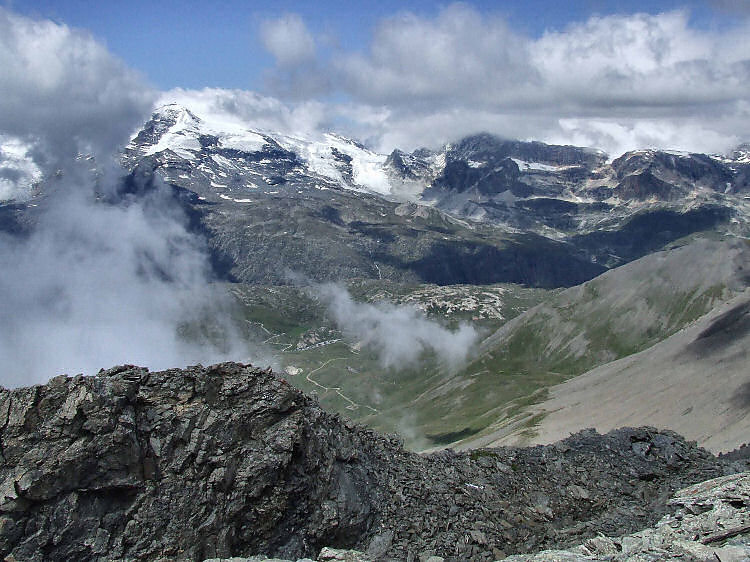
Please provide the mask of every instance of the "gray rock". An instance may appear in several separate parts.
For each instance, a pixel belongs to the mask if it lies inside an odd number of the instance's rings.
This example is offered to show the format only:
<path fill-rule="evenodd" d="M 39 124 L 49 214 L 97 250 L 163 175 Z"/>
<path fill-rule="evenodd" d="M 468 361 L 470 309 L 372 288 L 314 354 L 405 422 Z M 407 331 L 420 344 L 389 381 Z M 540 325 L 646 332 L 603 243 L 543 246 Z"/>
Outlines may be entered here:
<path fill-rule="evenodd" d="M 678 508 L 676 512 L 661 519 L 654 527 L 629 535 L 616 538 L 599 537 L 589 540 L 570 550 L 548 550 L 532 555 L 514 555 L 504 559 L 509 562 L 583 561 L 598 560 L 615 562 L 668 560 L 723 561 L 744 561 L 750 559 L 750 471 L 713 479 L 681 490 L 667 503 Z"/>
<path fill-rule="evenodd" d="M 420 456 L 405 451 L 397 435 L 382 435 L 321 410 L 318 404 L 270 372 L 234 363 L 155 372 L 132 366 L 116 367 L 93 377 L 57 377 L 45 385 L 0 392 L 0 557 L 9 560 L 204 560 L 240 557 L 251 561 L 313 559 L 324 560 L 493 560 L 502 554 L 586 545 L 590 552 L 611 552 L 610 537 L 638 531 L 677 511 L 683 519 L 667 519 L 666 533 L 676 523 L 708 540 L 692 546 L 687 535 L 672 535 L 690 556 L 702 556 L 700 548 L 727 548 L 726 557 L 745 546 L 719 543 L 734 527 L 726 526 L 725 511 L 747 512 L 745 490 L 732 478 L 674 493 L 690 485 L 750 468 L 742 451 L 720 460 L 674 433 L 645 428 L 625 428 L 602 436 L 588 430 L 549 447 L 495 449 L 479 454 L 449 451 Z M 617 542 L 623 552 L 659 540 L 647 533 Z"/>
<path fill-rule="evenodd" d="M 387 442 L 370 431 L 339 432 L 340 420 L 320 410 L 305 396 L 269 372 L 233 364 L 152 373 L 133 367 L 114 368 L 95 377 L 56 378 L 48 385 L 0 393 L 0 412 L 5 412 L 2 429 L 3 462 L 0 466 L 0 553 L 22 560 L 155 559 L 159 558 L 194 559 L 263 553 L 286 557 L 313 555 L 326 544 L 351 544 L 369 528 L 379 496 L 374 478 L 368 473 L 366 443 Z M 344 442 L 359 449 L 365 463 L 349 463 L 338 460 Z"/>
<path fill-rule="evenodd" d="M 375 535 L 372 539 L 366 551 L 368 556 L 374 559 L 382 558 L 389 550 L 393 542 L 393 536 L 394 534 L 392 530 L 388 530 L 381 534 Z"/>

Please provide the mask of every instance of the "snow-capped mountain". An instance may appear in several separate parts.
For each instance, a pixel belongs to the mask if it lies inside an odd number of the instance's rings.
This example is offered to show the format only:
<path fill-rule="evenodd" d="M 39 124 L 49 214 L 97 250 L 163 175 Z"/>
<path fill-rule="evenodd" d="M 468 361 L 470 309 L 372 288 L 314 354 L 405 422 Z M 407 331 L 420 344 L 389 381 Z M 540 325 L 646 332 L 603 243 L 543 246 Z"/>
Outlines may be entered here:
<path fill-rule="evenodd" d="M 23 201 L 29 200 L 32 196 L 34 187 L 42 178 L 42 172 L 28 155 L 28 146 L 20 140 L 0 135 L 0 202 L 12 199 Z"/>
<path fill-rule="evenodd" d="M 201 118 L 185 107 L 171 104 L 157 109 L 145 126 L 133 139 L 126 149 L 126 158 L 131 164 L 149 155 L 157 161 L 161 172 L 167 181 L 201 191 L 206 198 L 237 199 L 255 189 L 278 191 L 280 185 L 296 186 L 302 182 L 306 186 L 320 189 L 340 188 L 369 192 L 388 197 L 398 197 L 384 166 L 387 157 L 369 150 L 359 143 L 332 133 L 323 134 L 318 139 L 253 129 L 231 120 L 218 121 Z"/>
<path fill-rule="evenodd" d="M 258 130 L 239 120 L 208 115 L 201 118 L 184 106 L 172 104 L 159 108 L 126 149 L 126 161 L 132 166 L 148 158 L 166 181 L 194 192 L 205 200 L 250 203 L 258 193 L 300 194 L 314 188 L 351 191 L 438 209 L 454 217 L 491 224 L 508 232 L 532 232 L 557 240 L 619 229 L 638 214 L 657 210 L 675 215 L 704 226 L 707 213 L 709 223 L 726 223 L 728 229 L 744 233 L 750 221 L 750 151 L 741 147 L 726 157 L 652 150 L 632 151 L 610 161 L 606 154 L 594 149 L 505 140 L 486 134 L 474 135 L 436 151 L 421 149 L 409 154 L 395 149 L 390 155 L 378 154 L 357 142 L 332 133 L 309 136 Z"/>
<path fill-rule="evenodd" d="M 533 142 L 508 141 L 486 134 L 473 135 L 437 151 L 422 149 L 409 154 L 395 149 L 390 155 L 378 154 L 355 141 L 333 133 L 320 134 L 315 138 L 256 129 L 238 120 L 200 118 L 188 108 L 171 103 L 156 110 L 146 125 L 133 139 L 125 152 L 130 163 L 147 156 L 157 157 L 164 178 L 179 184 L 189 179 L 193 187 L 206 182 L 212 189 L 204 195 L 227 196 L 240 190 L 262 189 L 300 181 L 319 188 L 340 188 L 376 194 L 395 200 L 411 200 L 436 205 L 476 219 L 493 218 L 484 206 L 511 205 L 520 200 L 548 197 L 579 203 L 607 202 L 620 205 L 636 205 L 645 201 L 672 201 L 694 197 L 701 192 L 709 199 L 713 193 L 738 194 L 750 191 L 747 168 L 750 164 L 750 151 L 741 147 L 728 156 L 719 156 L 651 150 L 629 152 L 610 162 L 606 154 L 598 150 Z M 483 207 L 483 212 L 476 212 L 475 206 Z"/>
<path fill-rule="evenodd" d="M 133 177 L 159 176 L 178 192 L 193 225 L 206 235 L 218 274 L 251 283 L 284 283 L 291 271 L 318 280 L 358 277 L 433 282 L 438 284 L 512 282 L 538 286 L 566 286 L 584 281 L 607 269 L 631 261 L 682 237 L 707 230 L 747 235 L 750 231 L 750 151 L 746 145 L 723 157 L 641 149 L 613 159 L 595 149 L 505 140 L 486 134 L 474 135 L 438 149 L 382 154 L 334 133 L 309 134 L 260 128 L 228 112 L 206 111 L 206 107 L 169 104 L 158 108 L 126 147 L 121 158 Z M 29 186 L 38 180 L 22 145 L 3 144 L 3 177 L 16 181 L 24 171 Z M 0 214 L 18 218 L 24 209 L 0 205 Z"/>

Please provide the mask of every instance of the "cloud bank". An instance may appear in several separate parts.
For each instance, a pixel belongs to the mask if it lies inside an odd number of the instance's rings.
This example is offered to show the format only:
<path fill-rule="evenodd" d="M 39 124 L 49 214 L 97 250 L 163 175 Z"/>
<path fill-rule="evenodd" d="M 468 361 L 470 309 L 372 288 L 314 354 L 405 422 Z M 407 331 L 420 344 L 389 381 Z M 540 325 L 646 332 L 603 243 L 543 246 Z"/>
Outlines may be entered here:
<path fill-rule="evenodd" d="M 294 99 L 320 97 L 323 82 L 329 99 L 346 96 L 346 104 L 330 102 L 326 110 L 350 125 L 353 131 L 376 131 L 370 135 L 382 150 L 428 146 L 482 130 L 510 137 L 598 146 L 615 155 L 629 149 L 650 146 L 719 152 L 750 138 L 750 19 L 737 18 L 734 27 L 715 31 L 695 28 L 687 11 L 595 17 L 534 38 L 512 29 L 504 18 L 491 16 L 465 4 L 452 4 L 430 18 L 405 12 L 379 23 L 365 52 L 336 51 L 315 60 L 286 58 L 274 70 L 269 86 L 294 83 Z M 314 64 L 315 80 L 307 83 L 301 70 Z M 301 19 L 294 19 L 302 38 L 311 36 Z M 288 92 L 280 87 L 276 93 L 283 97 Z"/>
<path fill-rule="evenodd" d="M 451 369 L 461 366 L 473 351 L 479 336 L 476 330 L 468 324 L 461 324 L 454 332 L 427 318 L 417 308 L 406 305 L 397 306 L 386 302 L 375 304 L 355 302 L 345 287 L 335 284 L 325 284 L 315 287 L 314 292 L 327 306 L 330 314 L 338 326 L 347 337 L 361 343 L 363 347 L 375 352 L 385 368 L 402 369 L 416 365 L 428 353 L 434 354 L 439 361 Z"/>
<path fill-rule="evenodd" d="M 45 178 L 38 204 L 33 232 L 23 237 L 0 234 L 0 385 L 13 386 L 42 382 L 59 373 L 92 372 L 115 364 L 135 363 L 154 368 L 171 367 L 232 356 L 241 360 L 243 350 L 225 315 L 225 302 L 213 286 L 204 243 L 188 231 L 186 220 L 167 188 L 146 174 L 132 176 L 129 193 L 123 192 L 122 173 L 112 158 L 117 149 L 146 118 L 155 98 L 152 90 L 89 35 L 49 21 L 37 21 L 0 9 L 0 137 L 16 139 L 5 143 L 5 157 L 25 151 Z M 23 190 L 21 174 L 5 174 L 5 190 Z"/>
<path fill-rule="evenodd" d="M 128 68 L 85 32 L 49 21 L 29 19 L 0 8 L 0 131 L 35 144 L 34 160 L 48 170 L 64 166 L 79 154 L 111 155 L 150 109 L 154 95 L 136 72 Z"/>

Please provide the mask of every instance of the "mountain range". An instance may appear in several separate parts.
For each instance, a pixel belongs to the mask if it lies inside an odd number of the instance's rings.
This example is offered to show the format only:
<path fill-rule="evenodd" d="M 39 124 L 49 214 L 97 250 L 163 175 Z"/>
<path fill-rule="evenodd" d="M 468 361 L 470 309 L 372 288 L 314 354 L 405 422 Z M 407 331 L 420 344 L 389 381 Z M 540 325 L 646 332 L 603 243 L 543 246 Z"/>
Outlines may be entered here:
<path fill-rule="evenodd" d="M 190 229 L 206 240 L 214 276 L 234 296 L 234 314 L 248 338 L 265 341 L 291 382 L 307 391 L 315 391 L 323 405 L 383 430 L 401 432 L 411 448 L 498 442 L 547 442 L 550 425 L 574 432 L 589 420 L 608 430 L 605 395 L 628 377 L 642 394 L 653 393 L 648 373 L 691 372 L 695 380 L 712 367 L 714 351 L 690 355 L 714 324 L 729 309 L 741 322 L 722 349 L 741 350 L 747 334 L 742 325 L 750 264 L 750 146 L 744 144 L 725 156 L 638 149 L 613 158 L 595 149 L 502 139 L 488 134 L 472 135 L 440 148 L 381 154 L 354 140 L 332 133 L 308 135 L 262 130 L 244 122 L 173 104 L 158 108 L 121 153 L 126 173 L 119 191 L 136 196 L 164 181 L 187 215 Z M 386 365 L 364 335 L 335 318 L 319 284 L 334 281 L 357 302 L 378 307 L 382 301 L 408 306 L 451 330 L 470 322 L 478 338 L 465 363 L 446 367 L 437 349 L 424 351 L 413 365 Z M 676 413 L 650 419 L 655 424 L 681 431 L 718 451 L 739 447 L 747 428 L 741 396 L 750 380 L 743 356 L 720 357 L 733 366 L 715 384 L 726 390 L 721 396 L 688 392 L 681 402 L 695 400 Z M 36 213 L 45 206 L 45 181 L 16 144 L 3 164 L 3 178 L 27 179 L 36 187 L 0 204 L 0 229 L 17 237 L 33 229 Z M 715 415 L 709 400 L 729 401 L 733 428 L 718 427 L 709 434 L 691 432 L 706 416 Z M 639 409 L 617 422 L 640 425 Z"/>
<path fill-rule="evenodd" d="M 660 248 L 666 243 L 695 232 L 710 230 L 736 234 L 748 233 L 750 212 L 750 149 L 744 145 L 726 157 L 647 150 L 627 153 L 611 161 L 602 152 L 584 148 L 505 140 L 486 134 L 474 135 L 436 151 L 421 149 L 408 154 L 397 150 L 388 155 L 374 153 L 358 142 L 333 134 L 310 138 L 246 129 L 235 123 L 202 119 L 185 107 L 170 105 L 159 108 L 124 151 L 125 166 L 143 173 L 156 173 L 171 185 L 186 192 L 206 229 L 218 262 L 230 264 L 228 273 L 239 281 L 251 283 L 281 283 L 288 268 L 317 281 L 351 278 L 372 278 L 443 284 L 512 282 L 544 287 L 572 286 Z M 253 255 L 252 264 L 242 256 Z"/>

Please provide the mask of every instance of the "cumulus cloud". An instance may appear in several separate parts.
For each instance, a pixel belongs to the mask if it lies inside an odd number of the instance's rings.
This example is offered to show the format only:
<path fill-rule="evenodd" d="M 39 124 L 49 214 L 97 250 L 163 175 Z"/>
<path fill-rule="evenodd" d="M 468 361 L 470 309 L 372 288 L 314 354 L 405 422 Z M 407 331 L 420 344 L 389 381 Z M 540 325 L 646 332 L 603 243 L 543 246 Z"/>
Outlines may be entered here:
<path fill-rule="evenodd" d="M 296 14 L 286 14 L 277 19 L 263 21 L 260 34 L 262 43 L 266 50 L 274 56 L 278 64 L 285 66 L 298 65 L 312 60 L 315 56 L 315 41 L 301 17 Z"/>
<path fill-rule="evenodd" d="M 13 386 L 41 382 L 58 373 L 94 372 L 99 368 L 127 362 L 153 367 L 168 367 L 232 356 L 241 358 L 239 339 L 226 319 L 226 306 L 211 280 L 205 245 L 187 229 L 187 220 L 166 187 L 146 173 L 133 176 L 128 190 L 123 190 L 122 175 L 113 158 L 115 151 L 146 118 L 153 102 L 153 93 L 140 79 L 87 34 L 49 21 L 36 21 L 0 9 L 0 129 L 4 156 L 33 157 L 33 169 L 43 174 L 42 195 L 34 199 L 34 228 L 30 234 L 20 237 L 0 233 L 0 384 Z M 7 191 L 22 177 L 22 173 L 4 173 Z"/>
<path fill-rule="evenodd" d="M 453 5 L 444 9 L 433 19 L 426 19 L 407 13 L 385 20 L 376 30 L 368 54 L 343 55 L 334 61 L 336 71 L 340 73 L 343 86 L 358 99 L 377 104 L 403 103 L 423 105 L 428 102 L 449 106 L 480 101 L 484 104 L 496 104 L 504 100 L 510 100 L 513 93 L 525 90 L 538 81 L 535 71 L 528 63 L 528 46 L 522 37 L 515 34 L 502 19 L 486 17 L 466 5 Z"/>
<path fill-rule="evenodd" d="M 457 329 L 452 331 L 425 317 L 423 313 L 414 307 L 407 305 L 398 306 L 385 302 L 374 304 L 355 302 L 345 287 L 335 284 L 326 284 L 315 287 L 314 292 L 327 306 L 332 317 L 344 334 L 376 353 L 385 368 L 403 368 L 415 365 L 428 353 L 432 353 L 449 368 L 454 369 L 462 365 L 473 351 L 479 336 L 476 330 L 468 324 L 461 324 Z"/>
<path fill-rule="evenodd" d="M 80 152 L 91 154 L 110 154 L 125 140 L 122 127 L 134 127 L 151 107 L 154 95 L 137 73 L 127 67 L 87 33 L 45 20 L 36 20 L 20 16 L 0 8 L 0 132 L 19 137 L 37 144 L 36 161 L 48 170 L 70 161 Z"/>
<path fill-rule="evenodd" d="M 653 114 L 682 111 L 686 106 L 730 102 L 744 96 L 750 75 L 747 52 L 741 44 L 732 45 L 732 38 L 715 36 L 689 28 L 689 15 L 685 12 L 670 12 L 654 16 L 645 14 L 626 16 L 595 17 L 582 24 L 574 24 L 564 31 L 547 33 L 531 45 L 532 63 L 544 78 L 544 85 L 551 101 L 561 99 L 578 112 L 624 111 L 632 115 L 634 109 Z"/>
<path fill-rule="evenodd" d="M 4 319 L 0 329 L 0 385 L 13 386 L 42 382 L 58 373 L 94 373 L 100 368 L 125 363 L 164 368 L 223 359 L 235 353 L 242 357 L 240 340 L 226 320 L 230 305 L 211 283 L 204 246 L 187 229 L 165 192 L 156 190 L 141 200 L 113 205 L 98 202 L 80 191 L 80 178 L 74 184 L 62 186 L 65 196 L 56 196 L 31 236 L 21 241 L 3 236 L 0 257 L 0 313 Z M 214 334 L 216 345 L 201 334 L 191 332 L 198 326 Z"/>
<path fill-rule="evenodd" d="M 733 26 L 720 32 L 693 27 L 687 11 L 596 17 L 533 37 L 510 28 L 507 21 L 463 4 L 453 4 L 430 17 L 406 13 L 381 21 L 364 53 L 339 51 L 310 63 L 327 81 L 327 92 L 348 95 L 348 108 L 337 107 L 330 111 L 344 111 L 353 130 L 377 129 L 375 141 L 382 150 L 434 146 L 471 132 L 487 131 L 505 136 L 554 142 L 595 142 L 614 155 L 636 147 L 655 146 L 721 152 L 750 137 L 750 118 L 747 112 L 750 95 L 750 20 L 737 20 Z M 321 91 L 319 83 L 305 92 L 306 84 L 279 66 L 275 76 L 287 76 L 296 97 L 317 96 Z"/>
<path fill-rule="evenodd" d="M 299 15 L 288 13 L 276 19 L 266 20 L 261 24 L 260 33 L 261 42 L 266 50 L 274 57 L 277 67 L 266 73 L 265 80 L 270 90 L 289 99 L 304 99 L 312 95 L 326 94 L 331 89 L 331 78 L 320 66 L 316 54 L 316 41 Z"/>
<path fill-rule="evenodd" d="M 274 97 L 261 95 L 255 92 L 245 90 L 213 88 L 205 88 L 201 90 L 188 90 L 177 88 L 160 95 L 157 105 L 176 103 L 187 107 L 200 118 L 213 122 L 221 122 L 227 127 L 247 128 L 292 134 L 315 135 L 328 127 L 331 114 L 331 107 L 319 101 L 311 100 L 294 103 L 288 103 Z"/>

